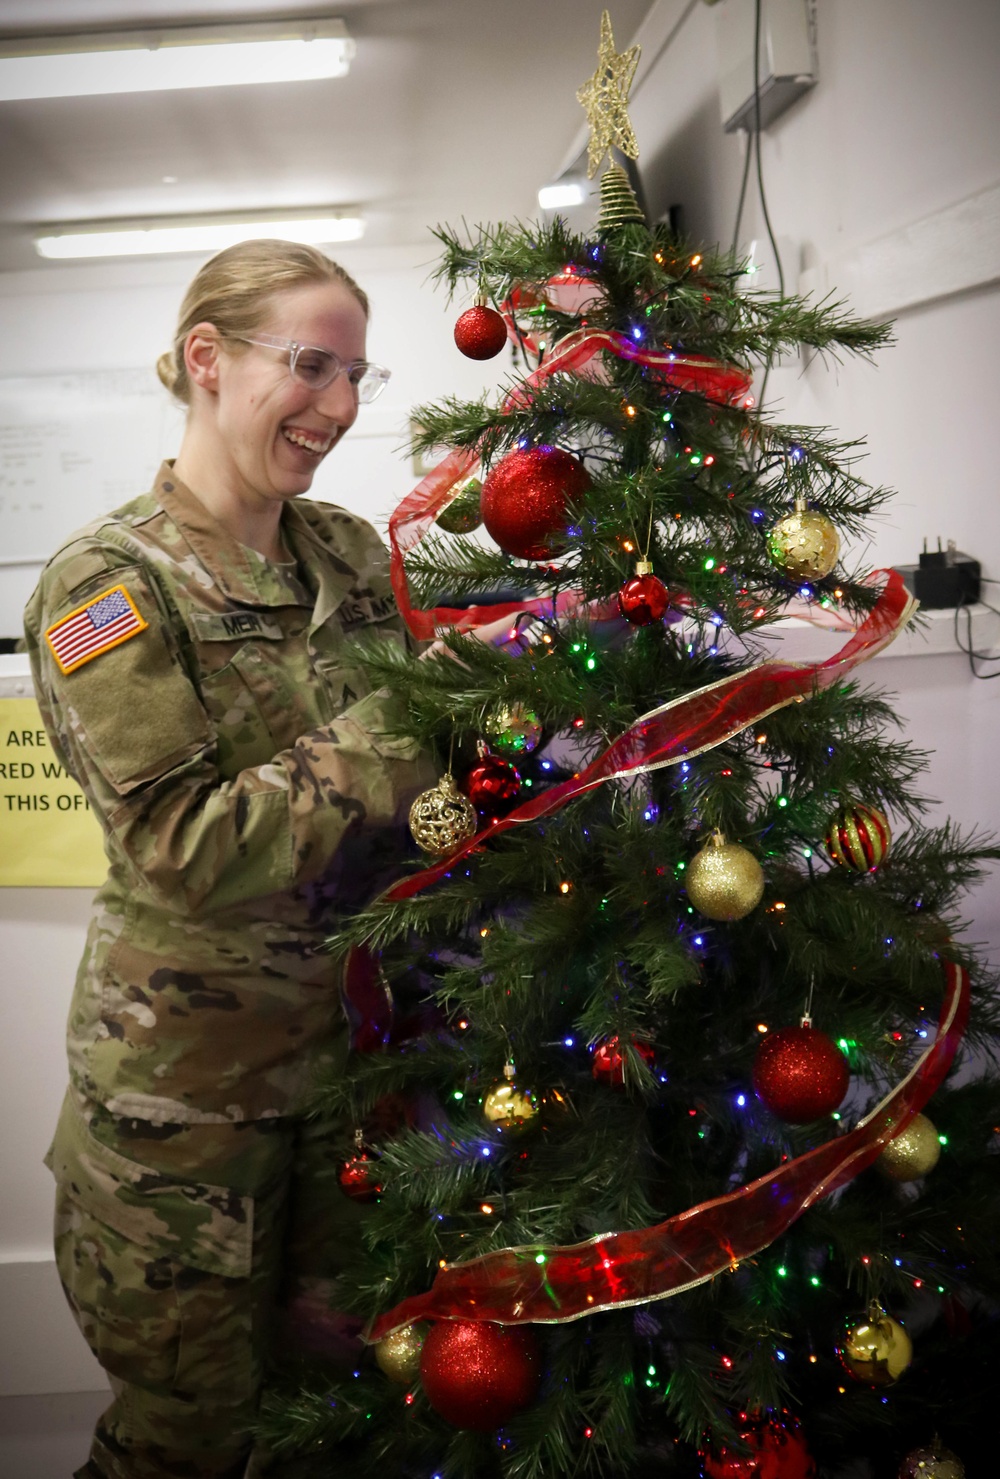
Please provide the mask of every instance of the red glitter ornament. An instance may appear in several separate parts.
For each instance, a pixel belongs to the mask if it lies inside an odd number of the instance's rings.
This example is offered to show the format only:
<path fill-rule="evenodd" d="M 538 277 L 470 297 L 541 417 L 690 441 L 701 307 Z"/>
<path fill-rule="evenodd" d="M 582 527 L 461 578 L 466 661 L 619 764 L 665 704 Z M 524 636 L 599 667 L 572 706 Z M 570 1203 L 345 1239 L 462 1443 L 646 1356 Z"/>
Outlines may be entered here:
<path fill-rule="evenodd" d="M 502 1326 L 491 1322 L 445 1321 L 434 1323 L 423 1344 L 420 1365 L 421 1382 L 431 1407 L 457 1428 L 488 1432 L 500 1427 L 532 1401 L 537 1393 L 541 1375 L 541 1359 L 536 1337 L 529 1326 Z"/>
<path fill-rule="evenodd" d="M 598 1045 L 594 1052 L 592 1062 L 592 1075 L 595 1080 L 608 1084 L 613 1087 L 623 1087 L 625 1083 L 624 1056 L 619 1045 L 619 1037 L 613 1036 Z M 652 1067 L 655 1057 L 654 1051 L 651 1045 L 633 1038 L 632 1043 L 633 1048 L 647 1066 Z"/>
<path fill-rule="evenodd" d="M 739 1425 L 740 1438 L 748 1445 L 750 1451 L 735 1450 L 725 1444 L 701 1455 L 706 1479 L 815 1479 L 817 1471 L 815 1462 L 809 1453 L 798 1421 L 791 1413 L 783 1412 L 770 1417 L 765 1421 L 748 1419 L 741 1413 Z"/>
<path fill-rule="evenodd" d="M 508 554 L 528 560 L 545 561 L 560 550 L 567 521 L 570 501 L 590 487 L 590 479 L 583 465 L 568 452 L 550 445 L 511 452 L 491 471 L 484 484 L 481 500 L 483 521 L 490 536 Z"/>
<path fill-rule="evenodd" d="M 355 1153 L 341 1164 L 338 1170 L 338 1183 L 343 1193 L 352 1200 L 361 1203 L 377 1202 L 383 1190 L 377 1167 L 377 1157 L 365 1150 L 360 1130 L 355 1135 Z"/>
<path fill-rule="evenodd" d="M 665 586 L 652 572 L 652 568 L 647 560 L 637 562 L 635 575 L 623 584 L 618 594 L 618 605 L 622 617 L 632 625 L 641 626 L 651 624 L 662 619 L 669 603 L 669 597 Z"/>
<path fill-rule="evenodd" d="M 512 764 L 500 758 L 486 754 L 482 756 L 478 764 L 470 771 L 466 780 L 466 792 L 477 809 L 486 816 L 500 815 L 517 797 L 522 785 L 520 773 Z"/>
<path fill-rule="evenodd" d="M 497 311 L 483 303 L 477 302 L 474 306 L 463 312 L 455 324 L 454 337 L 456 345 L 464 355 L 475 360 L 488 360 L 499 354 L 507 341 L 507 329 L 503 318 Z"/>
<path fill-rule="evenodd" d="M 766 1035 L 758 1051 L 753 1070 L 753 1084 L 757 1095 L 774 1114 L 789 1123 L 804 1124 L 833 1112 L 842 1101 L 847 1090 L 850 1076 L 848 1064 L 842 1052 L 827 1035 L 815 1029 L 805 1019 L 802 1026 L 784 1028 Z"/>

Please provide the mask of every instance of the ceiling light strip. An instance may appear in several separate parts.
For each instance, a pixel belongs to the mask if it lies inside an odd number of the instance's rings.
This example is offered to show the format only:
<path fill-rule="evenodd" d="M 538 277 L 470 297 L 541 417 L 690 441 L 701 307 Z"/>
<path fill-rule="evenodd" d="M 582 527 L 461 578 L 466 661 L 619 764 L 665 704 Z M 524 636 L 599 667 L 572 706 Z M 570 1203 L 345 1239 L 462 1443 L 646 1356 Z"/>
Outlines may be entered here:
<path fill-rule="evenodd" d="M 44 258 L 57 260 L 183 253 L 210 253 L 255 238 L 276 238 L 314 245 L 323 245 L 357 241 L 364 235 L 365 225 L 363 218 L 355 216 L 308 216 L 293 218 L 265 218 L 254 220 L 194 220 L 183 223 L 159 224 L 113 229 L 71 231 L 63 229 L 35 238 L 36 251 Z"/>
<path fill-rule="evenodd" d="M 347 75 L 356 47 L 340 21 L 317 23 L 181 28 L 141 32 L 103 33 L 12 41 L 0 45 L 0 101 L 12 101 L 329 79 Z"/>

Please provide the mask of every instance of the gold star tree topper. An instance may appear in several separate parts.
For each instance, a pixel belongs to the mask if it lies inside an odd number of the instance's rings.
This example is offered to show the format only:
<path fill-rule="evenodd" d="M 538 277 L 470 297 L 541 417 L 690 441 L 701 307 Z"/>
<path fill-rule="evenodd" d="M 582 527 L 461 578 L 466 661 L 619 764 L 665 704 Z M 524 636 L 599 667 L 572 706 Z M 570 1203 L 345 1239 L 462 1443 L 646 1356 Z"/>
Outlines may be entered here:
<path fill-rule="evenodd" d="M 632 159 L 638 159 L 639 149 L 627 110 L 628 99 L 641 49 L 637 44 L 620 54 L 616 53 L 609 11 L 605 10 L 602 16 L 597 70 L 584 86 L 578 90 L 577 97 L 586 114 L 591 129 L 588 150 L 588 179 L 595 175 L 605 155 L 613 146 Z"/>

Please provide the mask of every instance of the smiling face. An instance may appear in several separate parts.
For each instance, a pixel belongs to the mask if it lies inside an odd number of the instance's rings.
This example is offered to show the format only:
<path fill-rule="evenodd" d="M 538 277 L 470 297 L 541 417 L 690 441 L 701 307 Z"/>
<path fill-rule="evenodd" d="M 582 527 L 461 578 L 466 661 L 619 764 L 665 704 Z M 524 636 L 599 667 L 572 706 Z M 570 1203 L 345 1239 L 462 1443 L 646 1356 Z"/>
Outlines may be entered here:
<path fill-rule="evenodd" d="M 343 373 L 321 390 L 312 389 L 291 376 L 286 351 L 223 341 L 216 344 L 207 411 L 212 426 L 213 478 L 221 479 L 230 495 L 257 507 L 261 502 L 286 501 L 308 492 L 319 464 L 353 423 L 358 411 L 357 394 Z M 350 289 L 339 283 L 311 283 L 274 294 L 256 332 L 333 351 L 344 364 L 365 358 L 366 316 Z"/>

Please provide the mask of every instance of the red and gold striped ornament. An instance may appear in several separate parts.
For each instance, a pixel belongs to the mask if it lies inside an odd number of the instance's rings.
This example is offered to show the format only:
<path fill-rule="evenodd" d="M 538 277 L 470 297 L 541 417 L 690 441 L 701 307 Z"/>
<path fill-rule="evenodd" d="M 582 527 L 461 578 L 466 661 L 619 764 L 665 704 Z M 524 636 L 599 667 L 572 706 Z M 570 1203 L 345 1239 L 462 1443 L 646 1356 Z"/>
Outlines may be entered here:
<path fill-rule="evenodd" d="M 886 856 L 891 842 L 891 832 L 886 816 L 874 807 L 862 804 L 853 804 L 840 809 L 830 823 L 825 839 L 827 852 L 834 862 L 858 872 L 868 872 L 878 866 Z"/>

